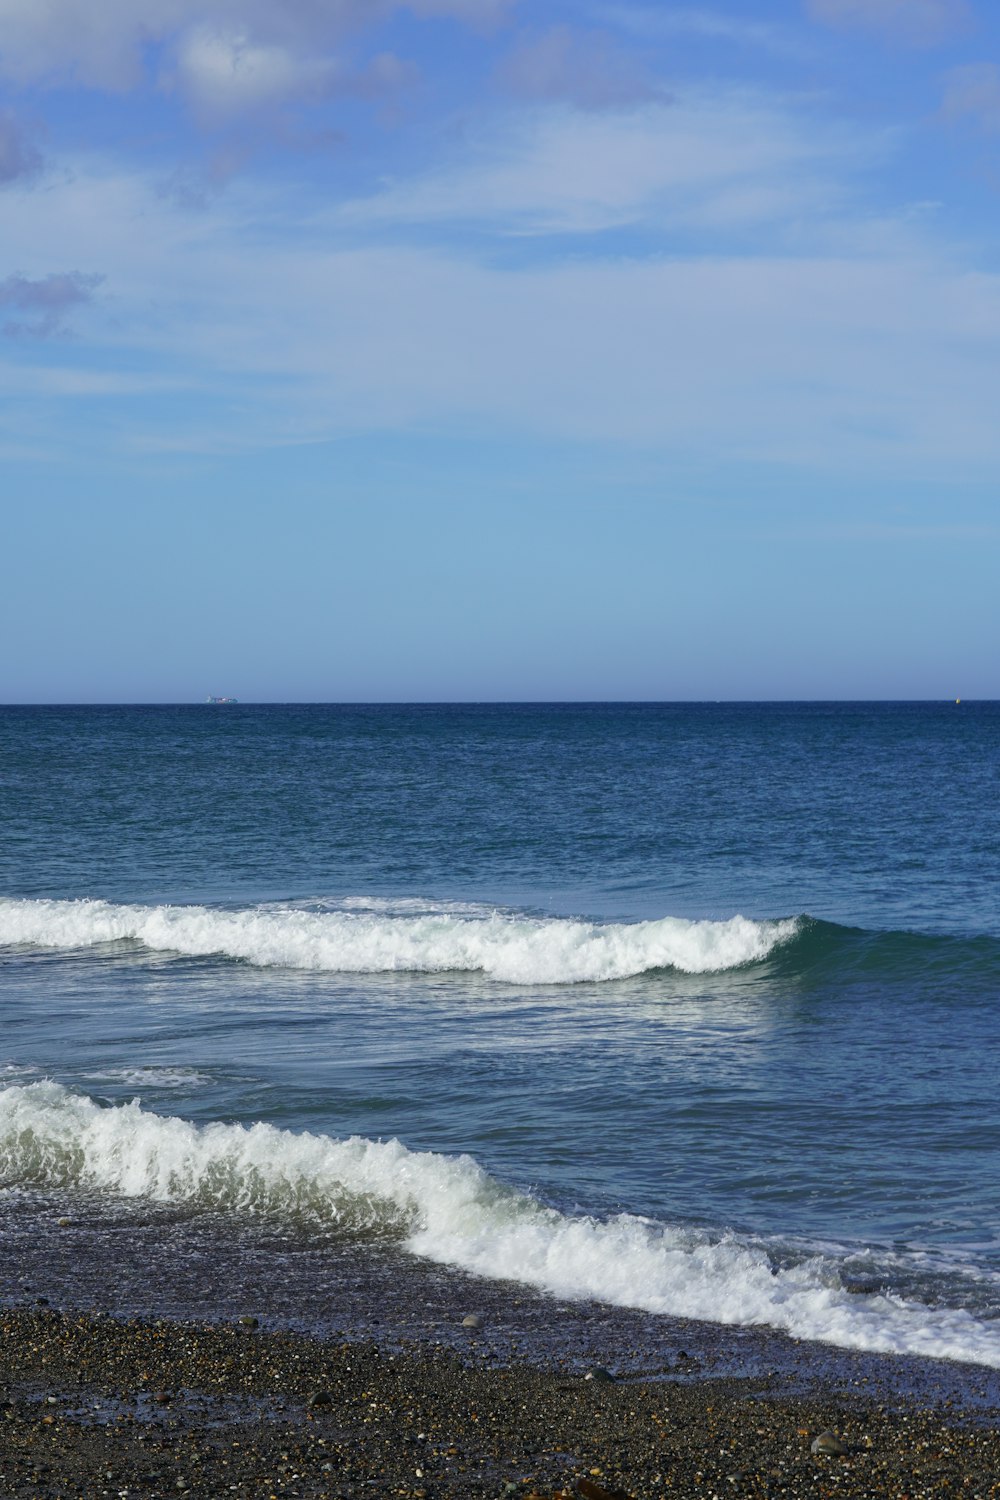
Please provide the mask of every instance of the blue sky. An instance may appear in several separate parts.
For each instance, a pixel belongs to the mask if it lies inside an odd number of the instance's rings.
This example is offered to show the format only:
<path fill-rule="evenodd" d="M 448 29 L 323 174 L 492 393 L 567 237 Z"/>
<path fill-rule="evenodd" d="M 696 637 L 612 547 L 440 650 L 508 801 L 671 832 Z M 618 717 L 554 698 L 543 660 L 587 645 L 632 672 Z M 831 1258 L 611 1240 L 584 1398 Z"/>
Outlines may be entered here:
<path fill-rule="evenodd" d="M 996 697 L 1000 521 L 1000 11 L 983 0 L 778 0 L 704 5 L 592 0 L 0 0 L 0 508 L 4 527 L 0 701 L 187 701 L 222 692 L 247 700 Z"/>

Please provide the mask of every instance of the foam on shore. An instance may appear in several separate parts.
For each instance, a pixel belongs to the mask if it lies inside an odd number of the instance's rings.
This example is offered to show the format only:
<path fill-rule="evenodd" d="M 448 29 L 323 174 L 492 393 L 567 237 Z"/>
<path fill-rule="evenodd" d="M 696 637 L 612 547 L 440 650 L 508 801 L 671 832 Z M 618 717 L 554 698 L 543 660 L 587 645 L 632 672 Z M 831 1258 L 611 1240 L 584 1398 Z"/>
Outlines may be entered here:
<path fill-rule="evenodd" d="M 558 1295 L 731 1325 L 764 1325 L 843 1348 L 963 1360 L 1000 1369 L 1000 1327 L 978 1320 L 962 1309 L 930 1307 L 889 1294 L 858 1295 L 844 1288 L 831 1253 L 778 1266 L 763 1246 L 734 1235 L 712 1236 L 625 1213 L 606 1219 L 561 1213 L 489 1176 L 471 1157 L 411 1151 L 400 1143 L 287 1132 L 267 1123 L 203 1125 L 149 1113 L 134 1102 L 109 1108 L 50 1081 L 0 1088 L 0 1178 L 8 1186 L 81 1189 L 205 1210 L 260 1214 L 288 1223 L 396 1239 L 413 1253 L 490 1278 L 507 1279 Z"/>

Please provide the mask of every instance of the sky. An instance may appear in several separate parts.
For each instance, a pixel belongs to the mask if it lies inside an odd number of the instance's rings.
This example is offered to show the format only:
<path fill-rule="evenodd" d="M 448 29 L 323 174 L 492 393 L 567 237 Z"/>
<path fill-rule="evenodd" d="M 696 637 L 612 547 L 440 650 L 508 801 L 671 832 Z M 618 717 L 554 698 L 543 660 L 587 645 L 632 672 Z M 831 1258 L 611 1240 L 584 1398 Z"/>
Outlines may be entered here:
<path fill-rule="evenodd" d="M 371 701 L 648 699 L 997 698 L 1000 610 L 1000 6 L 967 0 L 349 0 L 0 0 L 0 702 Z"/>

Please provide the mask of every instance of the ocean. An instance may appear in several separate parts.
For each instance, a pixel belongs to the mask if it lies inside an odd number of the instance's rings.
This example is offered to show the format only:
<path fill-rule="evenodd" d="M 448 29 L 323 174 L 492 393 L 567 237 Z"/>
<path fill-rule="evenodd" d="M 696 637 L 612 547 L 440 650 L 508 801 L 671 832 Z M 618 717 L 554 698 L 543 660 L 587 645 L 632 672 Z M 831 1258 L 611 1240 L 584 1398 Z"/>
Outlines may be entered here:
<path fill-rule="evenodd" d="M 838 1348 L 940 1357 L 1000 1368 L 1000 703 L 108 706 L 0 708 L 0 1241 L 9 1240 L 0 1297 L 17 1295 L 16 1245 L 59 1258 L 59 1220 L 171 1226 L 266 1253 L 275 1289 L 303 1253 L 314 1268 L 345 1246 L 380 1270 L 419 1262 L 590 1304 L 781 1332 Z"/>

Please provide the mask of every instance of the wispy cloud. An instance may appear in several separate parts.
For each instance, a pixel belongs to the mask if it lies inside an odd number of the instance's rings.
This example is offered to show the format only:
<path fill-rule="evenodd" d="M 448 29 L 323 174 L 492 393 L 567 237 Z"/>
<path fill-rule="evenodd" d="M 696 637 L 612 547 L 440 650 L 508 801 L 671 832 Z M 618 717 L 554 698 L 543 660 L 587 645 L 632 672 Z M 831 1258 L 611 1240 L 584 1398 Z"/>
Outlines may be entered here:
<path fill-rule="evenodd" d="M 49 372 L 24 398 L 47 421 L 58 403 L 98 402 L 119 449 L 214 449 L 320 441 L 347 434 L 427 431 L 636 446 L 663 459 L 921 476 L 993 471 L 1000 458 L 994 394 L 1000 375 L 1000 277 L 973 271 L 967 241 L 949 250 L 941 220 L 870 212 L 866 172 L 891 150 L 891 139 L 830 122 L 813 106 L 779 95 L 718 87 L 598 111 L 560 103 L 496 109 L 448 143 L 449 159 L 337 204 L 287 175 L 243 176 L 206 213 L 156 190 L 163 168 L 132 169 L 81 150 L 42 193 L 14 185 L 0 197 L 6 266 L 33 269 L 0 283 L 0 312 L 12 333 L 39 338 L 75 319 L 82 331 L 69 362 L 48 346 L 8 351 L 8 366 Z M 96 280 L 77 271 L 48 275 L 54 245 L 72 245 L 72 266 L 103 269 L 115 298 L 98 297 Z M 560 236 L 540 245 L 498 240 L 516 234 Z"/>
<path fill-rule="evenodd" d="M 813 19 L 833 26 L 847 28 L 856 27 L 881 33 L 887 37 L 913 46 L 932 46 L 962 32 L 971 23 L 972 15 L 967 0 L 806 0 L 807 11 Z"/>
<path fill-rule="evenodd" d="M 115 288 L 115 304 L 89 320 L 76 363 L 106 377 L 138 370 L 173 384 L 169 401 L 155 385 L 130 393 L 120 441 L 134 448 L 208 449 L 318 441 L 344 434 L 425 429 L 639 446 L 655 454 L 823 471 L 959 476 L 993 471 L 1000 458 L 993 394 L 1000 374 L 1000 277 L 957 269 L 912 222 L 878 250 L 658 256 L 573 254 L 539 264 L 503 263 L 469 249 L 402 245 L 373 226 L 338 237 L 334 217 L 320 222 L 289 195 L 278 201 L 245 183 L 207 215 L 186 212 L 134 176 L 93 178 L 81 164 L 47 194 L 25 193 L 13 226 L 18 260 L 31 264 L 62 224 L 88 263 L 104 265 Z M 5 305 L 37 319 L 73 311 L 94 288 L 73 278 L 20 279 L 3 283 Z M 98 397 L 103 380 L 63 383 L 67 402 L 76 390 Z M 246 222 L 275 224 L 272 236 L 245 236 Z M 110 424 L 119 398 L 112 378 L 106 385 Z"/>
<path fill-rule="evenodd" d="M 591 12 L 594 18 L 648 43 L 682 37 L 691 37 L 740 48 L 751 48 L 788 56 L 800 56 L 807 51 L 801 40 L 787 28 L 772 22 L 738 16 L 706 7 L 656 6 L 628 3 L 600 3 Z"/>
<path fill-rule="evenodd" d="M 968 119 L 987 131 L 1000 130 L 1000 66 L 994 63 L 984 62 L 954 68 L 946 74 L 942 111 L 945 118 L 951 120 Z"/>
<path fill-rule="evenodd" d="M 522 41 L 507 55 L 499 70 L 500 81 L 512 94 L 534 102 L 567 101 L 583 109 L 608 109 L 664 97 L 666 92 L 648 73 L 639 59 L 624 50 L 606 33 L 598 31 L 581 31 L 560 24 Z"/>
<path fill-rule="evenodd" d="M 718 92 L 599 113 L 565 108 L 541 108 L 501 118 L 462 149 L 449 166 L 384 188 L 379 194 L 344 205 L 337 216 L 354 224 L 463 224 L 496 229 L 505 234 L 588 234 L 629 225 L 743 227 L 821 208 L 837 198 L 831 169 L 857 148 L 845 136 L 803 129 L 800 121 L 750 94 Z M 881 148 L 873 138 L 863 148 L 874 156 Z"/>
<path fill-rule="evenodd" d="M 3 332 L 10 337 L 45 338 L 64 331 L 67 314 L 79 306 L 92 300 L 96 289 L 105 278 L 99 275 L 75 272 L 55 273 L 34 280 L 18 273 L 0 282 L 0 307 L 27 314 L 27 320 L 9 320 L 3 326 Z"/>

